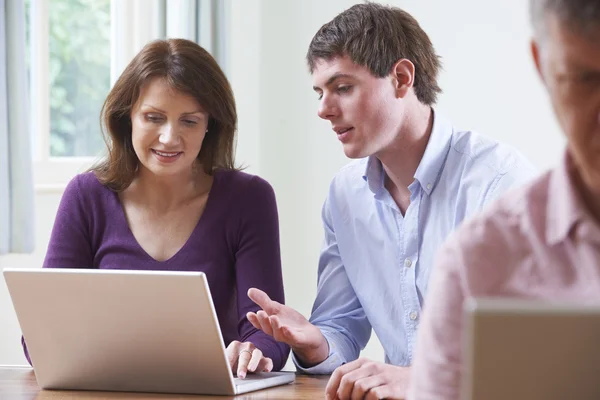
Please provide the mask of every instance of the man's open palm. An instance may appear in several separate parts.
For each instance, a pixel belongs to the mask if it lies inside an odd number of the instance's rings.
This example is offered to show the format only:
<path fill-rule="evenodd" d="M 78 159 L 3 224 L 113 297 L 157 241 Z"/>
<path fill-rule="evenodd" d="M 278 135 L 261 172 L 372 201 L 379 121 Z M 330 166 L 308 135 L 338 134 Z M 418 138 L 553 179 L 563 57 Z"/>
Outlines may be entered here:
<path fill-rule="evenodd" d="M 319 362 L 326 358 L 328 354 L 328 345 L 319 328 L 311 324 L 302 314 L 290 307 L 277 302 L 270 299 L 268 295 L 259 289 L 251 288 L 248 292 L 249 298 L 257 304 L 262 309 L 256 313 L 251 312 L 247 313 L 247 317 L 253 326 L 269 335 L 273 337 L 278 341 L 288 344 L 294 351 L 299 356 L 307 362 Z"/>

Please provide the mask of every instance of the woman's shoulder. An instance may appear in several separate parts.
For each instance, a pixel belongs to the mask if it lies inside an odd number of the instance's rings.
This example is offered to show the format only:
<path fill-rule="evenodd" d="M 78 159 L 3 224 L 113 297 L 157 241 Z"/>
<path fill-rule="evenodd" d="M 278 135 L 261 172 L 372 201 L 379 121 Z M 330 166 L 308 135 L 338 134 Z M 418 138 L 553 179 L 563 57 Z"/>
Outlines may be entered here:
<path fill-rule="evenodd" d="M 100 200 L 107 197 L 105 196 L 113 191 L 101 183 L 93 170 L 88 172 L 80 173 L 71 179 L 66 188 L 63 196 L 67 196 L 73 198 L 96 200 Z"/>
<path fill-rule="evenodd" d="M 264 179 L 258 176 L 237 170 L 220 170 L 215 173 L 215 180 L 213 184 L 212 204 L 218 204 L 218 208 L 229 211 L 236 210 L 235 214 L 245 218 L 252 218 L 263 217 L 266 215 L 276 214 L 277 206 L 275 193 L 272 186 Z"/>
<path fill-rule="evenodd" d="M 100 182 L 94 171 L 90 171 L 81 173 L 74 176 L 69 183 L 68 187 L 74 188 L 79 190 L 94 191 L 111 191 L 107 187 Z"/>
<path fill-rule="evenodd" d="M 217 170 L 215 173 L 215 179 L 221 187 L 231 194 L 247 196 L 266 194 L 274 194 L 273 188 L 269 182 L 258 176 L 238 170 Z"/>

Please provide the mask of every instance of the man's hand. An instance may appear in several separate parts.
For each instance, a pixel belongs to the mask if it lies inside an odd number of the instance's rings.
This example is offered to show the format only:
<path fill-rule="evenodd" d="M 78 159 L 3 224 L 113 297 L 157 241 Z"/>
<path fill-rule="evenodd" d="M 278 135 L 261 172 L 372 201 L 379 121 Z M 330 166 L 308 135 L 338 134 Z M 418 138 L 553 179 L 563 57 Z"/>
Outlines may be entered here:
<path fill-rule="evenodd" d="M 407 391 L 410 371 L 410 367 L 400 367 L 373 361 L 363 358 L 357 360 L 339 367 L 334 371 L 330 379 L 326 388 L 326 400 L 360 400 L 365 399 L 369 400 L 382 399 L 404 399 Z"/>
<path fill-rule="evenodd" d="M 270 372 L 273 367 L 273 363 L 271 359 L 267 357 L 264 357 L 263 353 L 250 342 L 246 342 L 242 343 L 238 341 L 234 341 L 229 344 L 226 350 L 228 361 L 233 372 L 236 373 L 239 378 L 245 378 L 247 373 L 260 372 Z"/>
<path fill-rule="evenodd" d="M 251 287 L 248 292 L 248 297 L 263 309 L 255 313 L 251 312 L 247 313 L 247 317 L 253 326 L 258 329 L 275 338 L 275 340 L 288 344 L 303 364 L 308 367 L 318 364 L 326 359 L 329 354 L 328 344 L 320 329 L 313 325 L 301 314 L 292 308 L 271 300 L 267 294 L 260 290 Z"/>

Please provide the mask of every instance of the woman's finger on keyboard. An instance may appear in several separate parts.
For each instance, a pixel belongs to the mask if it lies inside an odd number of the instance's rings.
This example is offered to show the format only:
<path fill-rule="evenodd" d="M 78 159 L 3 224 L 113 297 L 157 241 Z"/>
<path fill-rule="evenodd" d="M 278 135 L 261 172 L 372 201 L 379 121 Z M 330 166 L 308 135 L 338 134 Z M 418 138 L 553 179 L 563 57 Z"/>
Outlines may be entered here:
<path fill-rule="evenodd" d="M 238 357 L 237 368 L 237 376 L 242 379 L 245 378 L 248 370 L 248 365 L 252 359 L 253 353 L 255 349 L 254 344 L 247 342 L 241 345 Z"/>

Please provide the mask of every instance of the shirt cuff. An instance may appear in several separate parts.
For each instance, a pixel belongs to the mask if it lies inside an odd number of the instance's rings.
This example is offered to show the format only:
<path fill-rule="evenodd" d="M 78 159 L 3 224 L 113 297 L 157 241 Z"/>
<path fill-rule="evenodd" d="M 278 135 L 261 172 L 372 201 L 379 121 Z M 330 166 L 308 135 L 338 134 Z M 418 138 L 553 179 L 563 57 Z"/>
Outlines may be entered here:
<path fill-rule="evenodd" d="M 325 360 L 318 364 L 314 366 L 306 368 L 302 367 L 299 362 L 294 352 L 292 350 L 292 359 L 298 371 L 302 373 L 315 375 L 320 374 L 330 374 L 338 367 L 344 363 L 342 358 L 340 355 L 334 340 L 330 340 L 326 332 L 322 332 L 328 343 L 330 351 L 328 356 Z"/>

